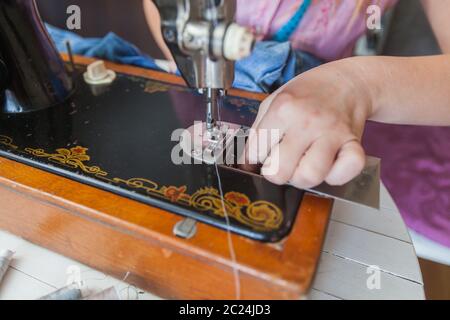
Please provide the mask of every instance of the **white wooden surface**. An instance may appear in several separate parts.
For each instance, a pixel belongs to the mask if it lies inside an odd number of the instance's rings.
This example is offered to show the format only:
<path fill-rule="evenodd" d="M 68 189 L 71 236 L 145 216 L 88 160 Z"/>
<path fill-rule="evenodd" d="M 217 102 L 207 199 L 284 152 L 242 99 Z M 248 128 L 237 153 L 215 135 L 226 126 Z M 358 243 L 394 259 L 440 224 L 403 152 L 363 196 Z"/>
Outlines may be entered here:
<path fill-rule="evenodd" d="M 394 203 L 384 187 L 382 191 L 382 210 L 378 211 L 336 202 L 316 278 L 309 299 L 424 299 L 424 293 L 421 274 L 417 258 L 407 230 Z M 5 232 L 0 231 L 0 249 L 10 249 L 16 252 L 15 258 L 0 288 L 0 299 L 35 299 L 64 286 L 68 279 L 67 271 L 72 266 L 78 266 L 87 288 L 91 294 L 116 285 L 123 299 L 158 299 L 150 293 L 145 293 L 121 281 L 112 278 L 69 259 L 34 245 Z M 372 266 L 377 266 L 380 271 L 380 288 L 371 290 L 367 285 L 368 270 Z"/>
<path fill-rule="evenodd" d="M 430 239 L 412 230 L 409 230 L 413 243 L 417 253 L 418 257 L 428 260 L 433 261 L 437 263 L 450 266 L 450 248 L 445 246 Z"/>

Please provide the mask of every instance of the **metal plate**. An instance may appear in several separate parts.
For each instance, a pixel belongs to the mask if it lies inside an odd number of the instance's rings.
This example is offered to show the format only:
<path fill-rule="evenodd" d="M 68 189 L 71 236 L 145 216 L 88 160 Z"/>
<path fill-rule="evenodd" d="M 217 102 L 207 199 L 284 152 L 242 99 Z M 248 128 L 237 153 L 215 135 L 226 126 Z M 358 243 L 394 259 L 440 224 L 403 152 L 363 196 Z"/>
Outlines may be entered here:
<path fill-rule="evenodd" d="M 380 159 L 372 157 L 366 157 L 366 165 L 362 173 L 348 183 L 341 186 L 332 186 L 324 183 L 308 191 L 327 197 L 329 197 L 351 203 L 365 206 L 379 210 L 380 206 Z"/>

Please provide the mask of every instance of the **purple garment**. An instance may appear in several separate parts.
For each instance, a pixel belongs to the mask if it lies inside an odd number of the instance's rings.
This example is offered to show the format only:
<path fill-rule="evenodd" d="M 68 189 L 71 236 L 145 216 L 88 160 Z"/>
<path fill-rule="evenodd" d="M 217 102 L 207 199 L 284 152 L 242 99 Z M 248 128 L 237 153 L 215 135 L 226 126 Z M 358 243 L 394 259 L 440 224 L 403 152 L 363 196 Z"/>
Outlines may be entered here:
<path fill-rule="evenodd" d="M 395 201 L 408 227 L 445 246 L 450 247 L 450 127 L 427 127 L 403 126 L 372 123 L 367 124 L 364 140 L 364 144 L 367 154 L 382 158 L 382 179 Z"/>

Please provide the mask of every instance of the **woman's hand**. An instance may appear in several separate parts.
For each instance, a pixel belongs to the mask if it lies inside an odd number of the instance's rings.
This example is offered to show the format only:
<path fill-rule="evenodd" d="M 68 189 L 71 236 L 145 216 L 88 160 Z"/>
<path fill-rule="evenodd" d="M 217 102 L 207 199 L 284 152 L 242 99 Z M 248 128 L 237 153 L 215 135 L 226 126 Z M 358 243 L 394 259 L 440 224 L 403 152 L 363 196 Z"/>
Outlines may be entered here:
<path fill-rule="evenodd" d="M 278 184 L 290 183 L 299 188 L 310 188 L 318 185 L 324 181 L 331 185 L 341 185 L 348 182 L 360 173 L 365 165 L 365 154 L 360 142 L 365 123 L 371 112 L 371 100 L 363 81 L 349 60 L 342 60 L 319 67 L 296 78 L 273 94 L 262 103 L 247 145 L 247 162 L 252 164 L 259 163 L 263 164 L 262 173 L 269 181 Z M 270 139 L 270 133 L 276 132 L 275 138 Z"/>

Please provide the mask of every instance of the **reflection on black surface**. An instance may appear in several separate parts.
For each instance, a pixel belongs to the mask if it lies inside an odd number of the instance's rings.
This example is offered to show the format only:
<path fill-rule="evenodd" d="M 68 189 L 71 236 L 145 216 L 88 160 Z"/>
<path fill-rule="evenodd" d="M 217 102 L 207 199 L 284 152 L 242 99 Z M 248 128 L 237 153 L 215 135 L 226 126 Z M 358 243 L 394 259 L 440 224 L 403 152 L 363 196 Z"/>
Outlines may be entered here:
<path fill-rule="evenodd" d="M 168 91 L 158 90 L 148 93 L 147 87 L 155 84 L 143 79 L 119 75 L 117 81 L 108 89 L 96 96 L 88 86 L 79 81 L 79 89 L 70 100 L 64 105 L 33 113 L 17 115 L 0 114 L 0 149 L 3 155 L 14 158 L 57 173 L 179 214 L 188 216 L 222 228 L 226 227 L 217 190 L 218 184 L 214 166 L 185 164 L 175 166 L 171 160 L 172 148 L 178 143 L 171 141 L 172 132 L 179 128 L 186 128 L 195 120 L 203 120 L 205 109 L 201 96 L 183 88 L 174 87 Z M 241 173 L 221 168 L 220 174 L 227 205 L 227 212 L 232 218 L 232 231 L 262 241 L 278 241 L 287 235 L 295 218 L 303 193 L 291 187 L 273 185 L 261 177 Z M 256 102 L 230 97 L 221 111 L 222 120 L 250 126 L 256 115 L 255 108 Z M 10 137 L 18 148 L 14 150 L 9 143 L 2 143 L 2 136 Z M 279 209 L 280 216 L 274 218 L 275 209 Z"/>
<path fill-rule="evenodd" d="M 0 66 L 0 73 L 5 74 L 4 66 L 7 70 L 8 78 L 6 82 L 0 78 L 0 91 L 4 90 L 3 86 L 12 91 L 14 96 L 8 103 L 4 100 L 0 107 L 0 111 L 13 113 L 18 112 L 27 112 L 41 109 L 58 104 L 66 100 L 72 90 L 72 79 L 67 73 L 60 57 L 41 20 L 34 1 L 14 0 L 1 0 L 0 5 L 0 61 L 4 61 Z M 17 103 L 12 102 L 17 99 Z"/>

